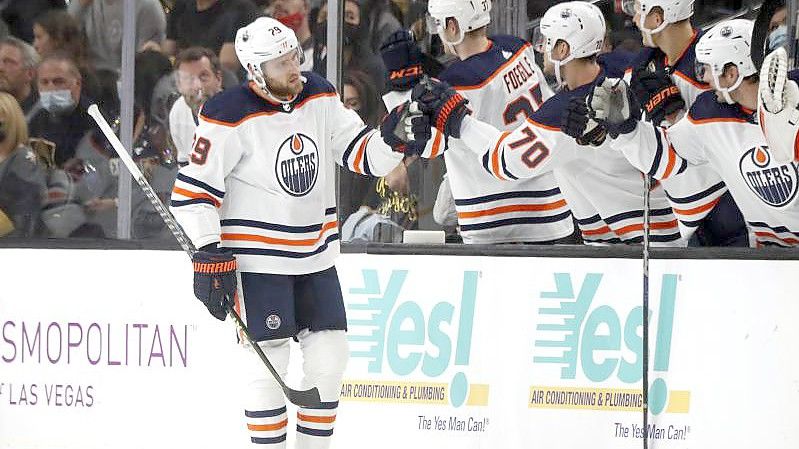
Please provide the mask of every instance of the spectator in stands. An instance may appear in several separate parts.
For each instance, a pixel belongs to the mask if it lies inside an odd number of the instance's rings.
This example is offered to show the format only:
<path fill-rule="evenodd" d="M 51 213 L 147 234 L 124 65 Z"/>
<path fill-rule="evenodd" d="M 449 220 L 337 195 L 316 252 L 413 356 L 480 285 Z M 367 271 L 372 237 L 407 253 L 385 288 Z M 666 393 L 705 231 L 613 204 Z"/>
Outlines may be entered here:
<path fill-rule="evenodd" d="M 369 25 L 358 2 L 354 0 L 346 0 L 344 6 L 344 18 L 343 37 L 342 66 L 349 70 L 355 69 L 365 72 L 371 79 L 372 84 L 377 87 L 378 94 L 383 95 L 385 83 L 385 68 L 381 59 L 372 51 L 367 39 Z M 314 59 L 314 71 L 324 76 L 326 72 L 326 52 L 327 1 L 323 1 L 317 17 L 317 22 L 314 35 L 315 42 Z"/>
<path fill-rule="evenodd" d="M 770 20 L 768 29 L 769 33 L 767 40 L 767 52 L 772 51 L 782 46 L 786 46 L 788 42 L 787 21 L 787 8 L 784 0 L 779 0 L 775 2 L 777 7 L 777 8 Z"/>
<path fill-rule="evenodd" d="M 25 114 L 29 113 L 38 100 L 38 94 L 33 84 L 36 76 L 36 67 L 39 62 L 39 57 L 32 45 L 12 36 L 0 40 L 0 91 L 10 93 L 17 100 Z"/>
<path fill-rule="evenodd" d="M 30 119 L 30 134 L 34 137 L 40 137 L 55 143 L 55 162 L 60 167 L 75 155 L 77 145 L 90 129 L 95 129 L 86 110 L 91 101 L 83 92 L 82 76 L 75 61 L 68 55 L 61 53 L 53 53 L 43 59 L 38 69 L 37 83 L 42 109 Z"/>
<path fill-rule="evenodd" d="M 180 52 L 175 61 L 175 72 L 177 87 L 181 96 L 173 105 L 169 115 L 169 123 L 170 133 L 178 153 L 177 161 L 180 166 L 188 165 L 197 121 L 197 115 L 202 104 L 209 98 L 222 90 L 222 72 L 219 60 L 212 50 L 200 47 L 192 47 Z"/>
<path fill-rule="evenodd" d="M 309 16 L 310 8 L 308 0 L 273 0 L 270 5 L 272 16 L 294 31 L 299 43 L 302 48 L 305 55 L 305 62 L 300 66 L 301 70 L 306 71 L 312 70 L 313 66 L 313 37 L 311 33 L 309 22 Z"/>
<path fill-rule="evenodd" d="M 197 46 L 209 48 L 218 54 L 221 64 L 231 70 L 238 73 L 241 68 L 235 53 L 234 44 L 235 35 L 237 30 L 255 20 L 261 14 L 256 6 L 249 0 L 176 0 L 167 22 L 167 36 L 163 48 L 166 54 L 173 56 L 179 51 L 188 47 Z"/>
<path fill-rule="evenodd" d="M 5 7 L 0 6 L 1 11 L 0 17 L 8 25 L 11 35 L 19 38 L 31 44 L 34 39 L 32 27 L 35 19 L 49 10 L 66 8 L 66 0 L 12 0 L 8 2 L 0 2 L 1 3 L 6 3 Z"/>
<path fill-rule="evenodd" d="M 29 237 L 33 236 L 39 224 L 41 206 L 45 188 L 45 174 L 43 168 L 37 165 L 35 156 L 27 145 L 28 135 L 25 120 L 20 106 L 14 97 L 8 93 L 2 92 L 0 96 L 0 236 Z"/>
<path fill-rule="evenodd" d="M 377 54 L 382 43 L 392 34 L 403 27 L 397 17 L 392 12 L 390 6 L 390 0 L 363 0 L 361 4 L 364 11 L 364 16 L 368 25 L 367 30 L 367 38 L 371 45 L 371 49 L 373 53 Z"/>
<path fill-rule="evenodd" d="M 100 85 L 89 57 L 88 41 L 80 25 L 75 18 L 65 11 L 59 10 L 52 10 L 35 19 L 33 27 L 34 37 L 33 44 L 40 57 L 44 58 L 55 52 L 66 54 L 74 61 L 80 72 L 84 91 L 94 98 L 101 95 Z"/>
<path fill-rule="evenodd" d="M 67 9 L 81 24 L 88 39 L 90 54 L 93 65 L 96 69 L 120 70 L 121 65 L 121 56 L 123 29 L 123 0 L 72 0 Z M 136 39 L 138 51 L 149 49 L 160 51 L 161 44 L 165 38 L 166 28 L 166 18 L 163 8 L 158 0 L 137 0 L 135 4 L 136 10 Z"/>
<path fill-rule="evenodd" d="M 364 122 L 371 127 L 378 126 L 382 113 L 382 103 L 369 78 L 365 73 L 357 70 L 349 70 L 344 74 L 343 101 L 345 107 L 356 111 Z M 367 197 L 374 196 L 375 179 L 346 170 L 341 169 L 339 173 L 339 194 L 338 209 L 342 222 L 351 214 L 367 203 Z"/>

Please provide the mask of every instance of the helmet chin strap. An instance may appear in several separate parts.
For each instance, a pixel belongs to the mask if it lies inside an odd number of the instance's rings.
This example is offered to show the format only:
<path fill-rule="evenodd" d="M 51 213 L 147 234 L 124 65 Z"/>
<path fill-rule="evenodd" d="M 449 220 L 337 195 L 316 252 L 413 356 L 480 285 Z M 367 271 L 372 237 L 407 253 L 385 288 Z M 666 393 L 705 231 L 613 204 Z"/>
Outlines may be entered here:
<path fill-rule="evenodd" d="M 568 56 L 562 60 L 554 60 L 550 52 L 549 58 L 554 67 L 555 76 L 558 86 L 562 86 L 564 83 L 562 77 L 561 67 L 569 62 L 574 59 L 572 55 Z"/>
<path fill-rule="evenodd" d="M 454 50 L 454 46 L 459 44 L 464 40 L 465 34 L 458 23 L 459 35 L 458 40 L 452 41 L 448 41 L 445 36 L 445 29 L 439 26 L 439 31 L 438 33 L 441 40 L 444 45 L 449 45 L 454 55 L 456 54 Z"/>
<path fill-rule="evenodd" d="M 713 71 L 713 77 L 717 87 L 716 91 L 719 92 L 726 103 L 732 105 L 736 104 L 736 100 L 735 102 L 730 95 L 730 93 L 736 90 L 741 84 L 743 80 L 743 77 L 739 75 L 733 85 L 727 88 L 720 88 L 720 81 L 718 75 Z"/>
<path fill-rule="evenodd" d="M 654 29 L 649 29 L 644 26 L 644 22 L 645 18 L 643 14 L 641 14 L 639 20 L 639 29 L 642 34 L 644 46 L 651 48 L 657 48 L 657 46 L 654 42 L 653 35 L 658 33 L 662 31 L 669 24 L 664 20 L 659 26 Z"/>

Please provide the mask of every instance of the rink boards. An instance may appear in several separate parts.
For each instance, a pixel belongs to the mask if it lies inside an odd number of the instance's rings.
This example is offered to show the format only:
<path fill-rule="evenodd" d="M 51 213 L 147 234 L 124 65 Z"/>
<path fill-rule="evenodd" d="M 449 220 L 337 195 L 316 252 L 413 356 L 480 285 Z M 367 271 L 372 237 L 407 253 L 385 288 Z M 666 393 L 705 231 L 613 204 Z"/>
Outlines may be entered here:
<path fill-rule="evenodd" d="M 336 426 L 333 448 L 639 448 L 645 430 L 656 448 L 740 447 L 799 448 L 799 369 L 794 347 L 799 339 L 799 308 L 794 291 L 798 261 L 706 260 L 652 260 L 650 270 L 649 429 L 642 429 L 642 282 L 641 260 L 344 254 L 337 263 L 349 319 L 350 356 Z M 243 424 L 236 373 L 237 353 L 231 324 L 215 321 L 191 295 L 191 267 L 182 252 L 2 249 L 0 258 L 0 448 L 192 448 L 247 447 L 249 439 Z M 295 362 L 289 384 L 300 384 Z"/>

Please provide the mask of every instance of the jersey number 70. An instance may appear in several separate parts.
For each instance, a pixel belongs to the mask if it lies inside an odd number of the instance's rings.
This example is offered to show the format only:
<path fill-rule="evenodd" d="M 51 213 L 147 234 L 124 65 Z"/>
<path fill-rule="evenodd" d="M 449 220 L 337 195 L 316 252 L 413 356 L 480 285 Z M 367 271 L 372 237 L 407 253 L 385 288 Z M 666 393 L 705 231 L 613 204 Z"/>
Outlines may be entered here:
<path fill-rule="evenodd" d="M 538 138 L 538 137 L 529 125 L 521 129 L 521 132 L 526 136 L 509 143 L 508 147 L 513 150 L 525 147 L 526 148 L 521 157 L 522 162 L 529 168 L 533 169 L 536 167 L 549 155 L 550 151 Z"/>

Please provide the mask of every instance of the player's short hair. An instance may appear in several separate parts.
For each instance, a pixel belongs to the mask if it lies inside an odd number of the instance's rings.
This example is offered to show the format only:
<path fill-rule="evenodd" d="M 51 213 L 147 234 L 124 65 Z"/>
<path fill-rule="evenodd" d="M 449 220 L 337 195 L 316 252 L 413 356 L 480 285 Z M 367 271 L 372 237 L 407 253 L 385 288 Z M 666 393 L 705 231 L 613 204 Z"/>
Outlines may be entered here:
<path fill-rule="evenodd" d="M 0 46 L 8 46 L 13 47 L 19 50 L 22 56 L 23 64 L 26 69 L 35 69 L 38 64 L 39 64 L 40 58 L 34 47 L 26 42 L 13 36 L 6 36 L 0 40 Z"/>
<path fill-rule="evenodd" d="M 181 64 L 198 61 L 205 57 L 209 60 L 213 72 L 217 74 L 221 74 L 222 68 L 218 56 L 210 49 L 203 47 L 196 46 L 194 47 L 190 47 L 179 52 L 174 63 L 175 70 L 179 68 Z"/>
<path fill-rule="evenodd" d="M 39 65 L 40 66 L 46 63 L 52 62 L 59 63 L 63 62 L 67 64 L 69 73 L 81 81 L 83 77 L 78 65 L 78 64 L 75 60 L 70 54 L 63 51 L 57 51 L 48 55 L 42 59 Z"/>

